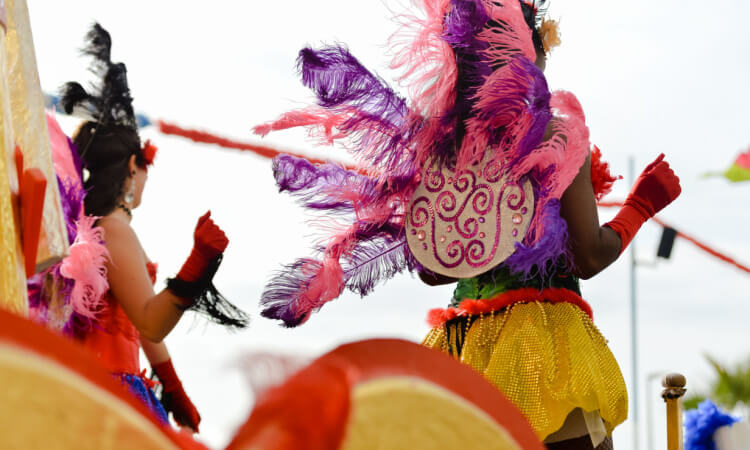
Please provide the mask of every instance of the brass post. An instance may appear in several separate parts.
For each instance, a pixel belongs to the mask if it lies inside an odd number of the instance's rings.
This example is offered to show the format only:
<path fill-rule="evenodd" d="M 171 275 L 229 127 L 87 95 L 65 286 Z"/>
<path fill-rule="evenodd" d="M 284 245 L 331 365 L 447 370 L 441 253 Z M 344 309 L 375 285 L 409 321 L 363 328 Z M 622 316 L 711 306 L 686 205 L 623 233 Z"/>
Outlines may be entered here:
<path fill-rule="evenodd" d="M 665 376 L 662 380 L 663 389 L 662 397 L 665 401 L 667 409 L 667 450 L 683 450 L 682 419 L 682 397 L 685 393 L 686 379 L 683 375 L 674 373 Z"/>

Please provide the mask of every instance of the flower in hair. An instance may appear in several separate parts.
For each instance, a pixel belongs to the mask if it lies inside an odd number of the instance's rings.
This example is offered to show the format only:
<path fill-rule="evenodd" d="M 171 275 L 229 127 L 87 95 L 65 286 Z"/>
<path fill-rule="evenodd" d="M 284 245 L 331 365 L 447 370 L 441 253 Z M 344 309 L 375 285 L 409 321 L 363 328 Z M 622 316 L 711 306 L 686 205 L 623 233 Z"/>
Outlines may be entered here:
<path fill-rule="evenodd" d="M 155 145 L 153 145 L 149 139 L 144 144 L 141 150 L 147 167 L 152 166 L 158 149 Z"/>
<path fill-rule="evenodd" d="M 543 19 L 538 31 L 541 38 L 545 53 L 549 53 L 554 48 L 560 45 L 561 41 L 559 33 L 559 23 L 554 20 Z"/>

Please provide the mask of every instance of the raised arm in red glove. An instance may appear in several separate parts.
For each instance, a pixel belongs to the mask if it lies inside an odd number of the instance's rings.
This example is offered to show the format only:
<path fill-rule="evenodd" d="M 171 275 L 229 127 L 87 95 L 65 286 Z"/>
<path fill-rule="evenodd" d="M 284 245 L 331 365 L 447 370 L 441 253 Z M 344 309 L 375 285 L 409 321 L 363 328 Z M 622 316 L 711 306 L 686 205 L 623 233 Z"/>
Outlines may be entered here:
<path fill-rule="evenodd" d="M 201 417 L 197 410 L 185 392 L 171 362 L 171 359 L 158 364 L 152 365 L 152 369 L 156 374 L 163 385 L 162 404 L 167 412 L 171 412 L 176 422 L 182 426 L 189 427 L 198 433 Z"/>
<path fill-rule="evenodd" d="M 203 276 L 211 261 L 223 253 L 227 246 L 229 241 L 224 232 L 213 221 L 210 217 L 210 210 L 199 219 L 194 232 L 194 246 L 189 256 L 178 273 L 177 277 L 186 282 L 193 282 L 199 280 Z"/>
<path fill-rule="evenodd" d="M 175 278 L 167 279 L 167 288 L 174 296 L 178 298 L 181 304 L 174 304 L 181 309 L 191 309 L 207 316 L 212 320 L 223 325 L 239 328 L 247 326 L 249 319 L 247 315 L 223 297 L 213 285 L 212 280 L 221 262 L 223 253 L 229 242 L 225 234 L 211 219 L 209 211 L 200 218 L 196 226 L 194 234 L 194 245 L 192 251 Z"/>
<path fill-rule="evenodd" d="M 614 219 L 604 225 L 614 230 L 620 237 L 622 243 L 620 253 L 624 251 L 642 225 L 648 220 L 678 197 L 682 191 L 677 177 L 664 159 L 664 154 L 660 154 L 655 161 L 647 166 L 636 181 L 623 206 Z"/>

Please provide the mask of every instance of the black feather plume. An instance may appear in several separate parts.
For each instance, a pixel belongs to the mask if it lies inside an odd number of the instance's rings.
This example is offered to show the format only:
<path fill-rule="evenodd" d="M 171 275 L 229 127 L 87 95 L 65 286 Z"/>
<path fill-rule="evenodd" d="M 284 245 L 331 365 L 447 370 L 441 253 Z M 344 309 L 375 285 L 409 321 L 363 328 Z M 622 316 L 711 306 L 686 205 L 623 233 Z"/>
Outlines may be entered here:
<path fill-rule="evenodd" d="M 111 38 L 108 32 L 96 22 L 86 36 L 86 44 L 82 50 L 83 54 L 93 58 L 90 70 L 97 78 L 88 91 L 80 84 L 76 82 L 68 82 L 61 89 L 61 104 L 65 112 L 69 114 L 74 114 L 103 125 L 119 125 L 137 129 L 137 123 L 132 105 L 133 100 L 128 86 L 126 66 L 122 63 L 112 63 L 111 58 Z"/>

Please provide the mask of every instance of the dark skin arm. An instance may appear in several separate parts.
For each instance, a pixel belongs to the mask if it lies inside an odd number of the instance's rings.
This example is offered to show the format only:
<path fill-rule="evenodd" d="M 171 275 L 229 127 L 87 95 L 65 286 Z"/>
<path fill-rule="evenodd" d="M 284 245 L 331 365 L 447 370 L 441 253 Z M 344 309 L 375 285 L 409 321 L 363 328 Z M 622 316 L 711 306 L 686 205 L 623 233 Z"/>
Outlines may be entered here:
<path fill-rule="evenodd" d="M 615 231 L 608 227 L 600 226 L 596 204 L 590 175 L 591 163 L 589 155 L 575 179 L 564 193 L 561 199 L 561 215 L 568 225 L 569 239 L 569 247 L 573 256 L 574 274 L 583 279 L 589 279 L 603 270 L 618 258 L 622 244 L 620 237 Z"/>
<path fill-rule="evenodd" d="M 418 273 L 420 278 L 426 285 L 435 286 L 449 284 L 454 283 L 459 280 L 456 278 L 449 277 L 434 273 L 423 271 Z"/>

